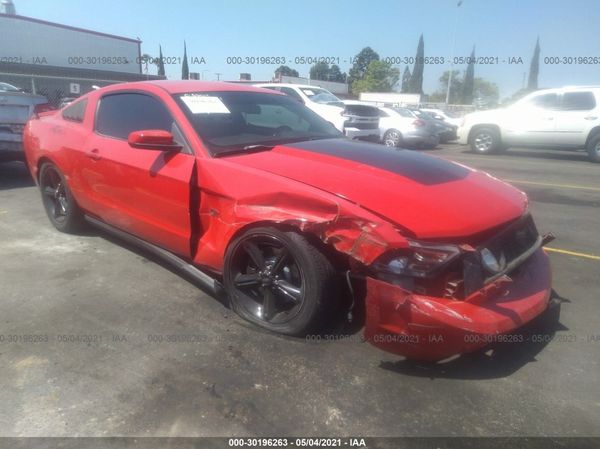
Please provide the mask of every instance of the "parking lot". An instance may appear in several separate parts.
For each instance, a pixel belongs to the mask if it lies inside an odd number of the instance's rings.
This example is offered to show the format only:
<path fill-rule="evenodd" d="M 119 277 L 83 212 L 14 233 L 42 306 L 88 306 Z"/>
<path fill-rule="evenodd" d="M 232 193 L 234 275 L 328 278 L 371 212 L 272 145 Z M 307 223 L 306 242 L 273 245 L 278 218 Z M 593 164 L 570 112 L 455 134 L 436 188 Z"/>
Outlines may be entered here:
<path fill-rule="evenodd" d="M 0 434 L 4 436 L 209 436 L 225 435 L 502 436 L 600 436 L 600 330 L 598 326 L 600 279 L 600 180 L 600 165 L 588 162 L 585 153 L 514 149 L 503 155 L 478 156 L 457 145 L 446 145 L 427 152 L 484 170 L 527 192 L 540 233 L 553 232 L 558 238 L 549 245 L 556 294 L 564 299 L 559 322 L 545 325 L 542 341 L 503 346 L 479 355 L 463 356 L 438 365 L 410 362 L 350 337 L 317 343 L 269 334 L 246 323 L 179 274 L 137 250 L 92 229 L 82 235 L 72 236 L 56 232 L 47 220 L 37 190 L 22 163 L 0 164 L 0 322 L 0 388 L 3 400 L 0 409 Z"/>

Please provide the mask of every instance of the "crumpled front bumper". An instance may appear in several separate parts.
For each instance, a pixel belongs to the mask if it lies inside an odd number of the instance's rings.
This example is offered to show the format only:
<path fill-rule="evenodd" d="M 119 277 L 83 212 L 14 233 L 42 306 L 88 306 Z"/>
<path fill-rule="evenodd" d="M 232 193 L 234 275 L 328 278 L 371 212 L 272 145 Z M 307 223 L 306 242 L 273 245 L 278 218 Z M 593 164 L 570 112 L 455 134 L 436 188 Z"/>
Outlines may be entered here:
<path fill-rule="evenodd" d="M 501 337 L 519 328 L 545 311 L 548 307 L 551 291 L 551 273 L 549 259 L 544 250 L 540 248 L 510 275 L 511 282 L 498 282 L 481 290 L 477 301 L 464 301 L 419 295 L 405 290 L 401 287 L 371 277 L 367 278 L 365 339 L 383 350 L 418 360 L 440 360 L 456 354 L 474 351 L 496 341 L 501 341 Z"/>

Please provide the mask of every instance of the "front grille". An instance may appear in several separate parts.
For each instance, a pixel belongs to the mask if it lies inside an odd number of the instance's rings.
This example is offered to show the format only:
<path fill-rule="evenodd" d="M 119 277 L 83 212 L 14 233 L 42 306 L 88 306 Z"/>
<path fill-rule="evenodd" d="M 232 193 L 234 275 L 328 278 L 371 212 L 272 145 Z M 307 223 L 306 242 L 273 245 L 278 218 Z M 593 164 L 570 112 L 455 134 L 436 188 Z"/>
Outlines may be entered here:
<path fill-rule="evenodd" d="M 502 259 L 506 260 L 506 264 L 509 264 L 519 257 L 534 245 L 538 237 L 538 232 L 531 216 L 527 215 L 526 217 L 507 229 L 483 244 L 480 249 L 487 248 L 498 259 Z"/>
<path fill-rule="evenodd" d="M 488 282 L 502 274 L 507 273 L 512 269 L 516 268 L 515 264 L 518 264 L 520 258 L 533 248 L 539 242 L 539 234 L 531 216 L 526 215 L 477 247 L 475 252 L 467 254 L 463 260 L 463 271 L 464 295 L 468 296 L 475 291 L 480 289 Z M 499 263 L 501 270 L 493 271 L 486 267 L 483 261 L 483 254 L 485 250 L 490 251 Z"/>

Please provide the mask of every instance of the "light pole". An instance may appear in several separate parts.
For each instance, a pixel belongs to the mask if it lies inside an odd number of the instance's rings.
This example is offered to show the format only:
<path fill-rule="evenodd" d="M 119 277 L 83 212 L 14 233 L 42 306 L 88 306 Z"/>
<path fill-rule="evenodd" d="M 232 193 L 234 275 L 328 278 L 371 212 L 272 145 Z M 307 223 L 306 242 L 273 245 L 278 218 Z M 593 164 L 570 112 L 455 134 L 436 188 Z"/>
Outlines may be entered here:
<path fill-rule="evenodd" d="M 205 69 L 201 71 L 201 79 L 204 80 L 204 73 L 206 72 L 210 72 L 210 70 L 206 69 Z"/>
<path fill-rule="evenodd" d="M 450 94 L 452 81 L 453 67 L 453 61 L 455 48 L 456 38 L 456 33 L 458 18 L 458 9 L 462 4 L 462 0 L 459 0 L 457 4 L 455 15 L 454 26 L 452 38 L 451 54 L 450 65 L 450 70 L 448 80 L 446 96 L 446 100 L 445 102 L 447 106 L 449 104 Z"/>

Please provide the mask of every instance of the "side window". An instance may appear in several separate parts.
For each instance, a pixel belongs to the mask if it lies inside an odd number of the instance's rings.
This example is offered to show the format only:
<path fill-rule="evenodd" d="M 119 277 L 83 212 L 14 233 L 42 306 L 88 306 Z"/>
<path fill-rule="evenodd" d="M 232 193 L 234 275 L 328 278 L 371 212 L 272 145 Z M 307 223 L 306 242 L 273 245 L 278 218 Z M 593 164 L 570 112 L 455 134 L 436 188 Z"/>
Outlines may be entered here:
<path fill-rule="evenodd" d="M 105 96 L 101 99 L 96 115 L 95 130 L 99 133 L 104 135 L 126 140 L 131 132 L 147 129 L 156 129 L 172 132 L 174 121 L 166 107 L 160 100 L 148 95 L 133 93 L 118 93 Z"/>
<path fill-rule="evenodd" d="M 592 92 L 586 91 L 588 92 L 568 92 L 563 94 L 562 102 L 561 106 L 561 110 L 568 111 L 582 111 L 594 109 L 596 107 L 596 103 L 595 98 Z"/>
<path fill-rule="evenodd" d="M 380 109 L 379 110 L 379 116 L 382 117 L 389 117 L 389 114 L 384 111 Z"/>
<path fill-rule="evenodd" d="M 83 122 L 88 101 L 87 98 L 76 102 L 64 109 L 62 113 L 62 117 L 66 120 L 80 123 Z"/>
<path fill-rule="evenodd" d="M 545 109 L 554 110 L 558 109 L 558 94 L 554 93 L 546 94 L 536 96 L 530 99 L 529 102 L 530 105 L 535 107 Z"/>
<path fill-rule="evenodd" d="M 294 89 L 287 87 L 281 87 L 280 90 L 281 92 L 302 103 L 304 103 L 304 102 L 301 96 Z"/>

